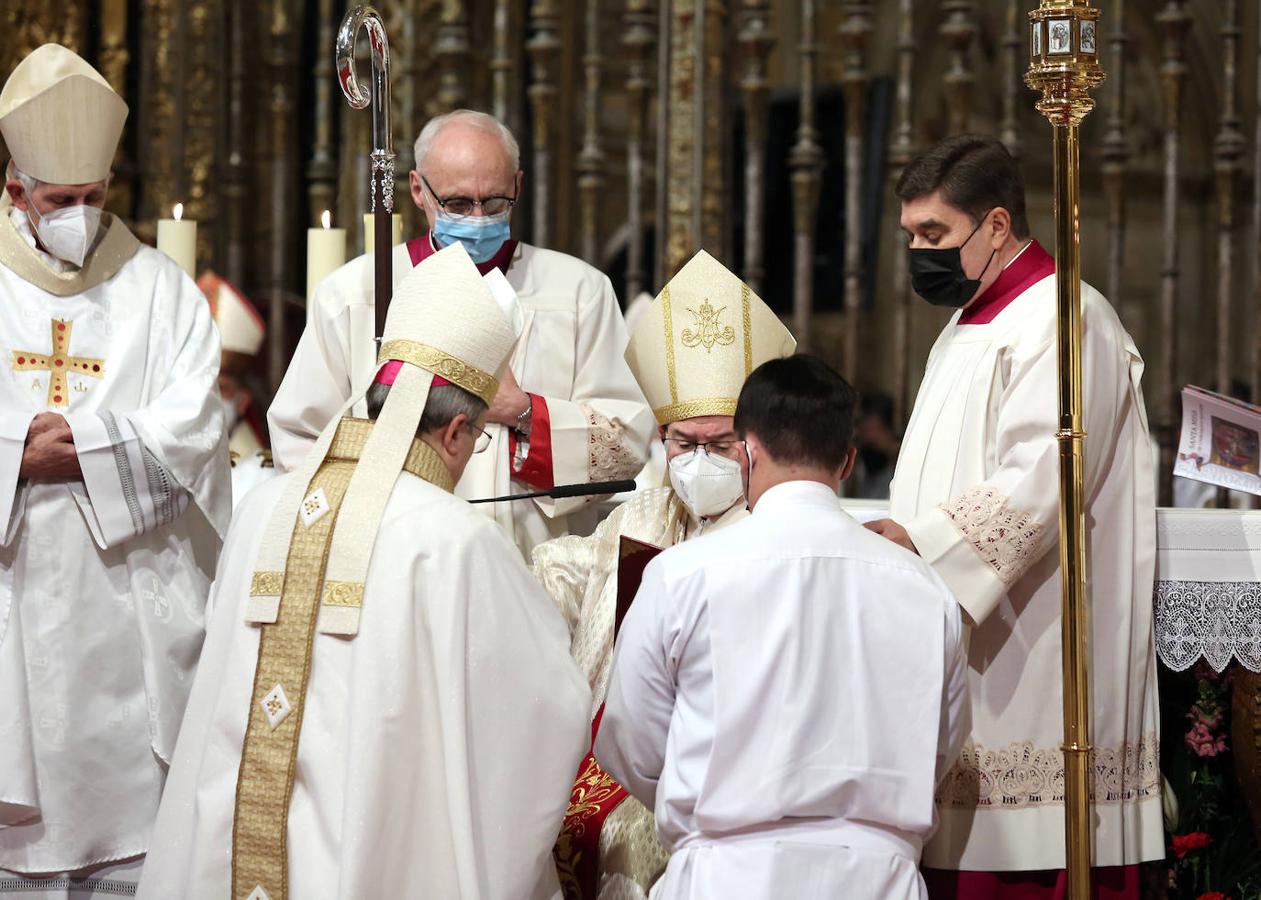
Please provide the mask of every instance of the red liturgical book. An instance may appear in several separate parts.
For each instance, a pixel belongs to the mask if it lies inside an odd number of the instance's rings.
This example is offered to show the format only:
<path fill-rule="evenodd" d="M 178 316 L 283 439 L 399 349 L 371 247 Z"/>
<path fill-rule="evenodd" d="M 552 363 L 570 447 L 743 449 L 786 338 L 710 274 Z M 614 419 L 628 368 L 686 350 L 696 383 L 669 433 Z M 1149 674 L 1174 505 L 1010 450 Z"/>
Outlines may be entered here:
<path fill-rule="evenodd" d="M 622 622 L 639 588 L 644 571 L 649 562 L 661 552 L 663 548 L 622 535 L 620 537 L 614 637 L 619 633 Z"/>

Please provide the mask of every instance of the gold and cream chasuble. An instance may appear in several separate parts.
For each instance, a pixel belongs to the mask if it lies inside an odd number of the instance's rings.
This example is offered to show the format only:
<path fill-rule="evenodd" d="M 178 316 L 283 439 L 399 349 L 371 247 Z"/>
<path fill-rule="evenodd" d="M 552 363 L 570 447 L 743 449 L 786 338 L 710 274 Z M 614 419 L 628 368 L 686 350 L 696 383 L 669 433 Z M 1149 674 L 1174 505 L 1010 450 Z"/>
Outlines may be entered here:
<path fill-rule="evenodd" d="M 368 421 L 345 418 L 338 428 L 326 458 L 311 483 L 299 513 L 300 524 L 294 529 L 284 573 L 254 573 L 252 593 L 271 594 L 276 586 L 270 579 L 283 578 L 276 622 L 261 624 L 253 696 L 238 775 L 233 835 L 233 897 L 280 900 L 287 895 L 288 856 L 285 836 L 317 618 L 326 587 L 325 572 L 335 524 L 355 467 L 373 425 Z M 416 438 L 404 464 L 405 471 L 450 493 L 453 487 L 448 470 L 431 446 Z M 362 592 L 334 591 L 324 602 L 362 602 Z"/>

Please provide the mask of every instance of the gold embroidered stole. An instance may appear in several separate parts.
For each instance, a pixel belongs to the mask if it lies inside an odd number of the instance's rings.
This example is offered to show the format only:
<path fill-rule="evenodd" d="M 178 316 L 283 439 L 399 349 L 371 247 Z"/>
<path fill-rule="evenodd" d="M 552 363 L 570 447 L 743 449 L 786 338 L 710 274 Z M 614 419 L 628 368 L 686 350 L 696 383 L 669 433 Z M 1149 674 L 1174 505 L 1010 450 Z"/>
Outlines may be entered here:
<path fill-rule="evenodd" d="M 305 520 L 299 515 L 290 542 L 276 622 L 262 625 L 250 710 L 238 775 L 233 832 L 232 865 L 232 900 L 285 900 L 287 893 L 287 824 L 315 632 L 332 535 L 343 500 L 373 423 L 348 417 L 340 423 L 326 459 L 310 483 L 310 496 L 322 492 L 323 515 Z M 450 492 L 451 476 L 436 451 L 418 439 L 414 441 L 403 469 Z"/>
<path fill-rule="evenodd" d="M 65 297 L 80 294 L 110 279 L 133 257 L 141 245 L 120 218 L 108 213 L 102 215 L 102 227 L 106 231 L 80 270 L 61 273 L 55 272 L 46 265 L 35 250 L 24 239 L 10 217 L 12 204 L 6 193 L 0 205 L 0 263 L 24 280 L 56 296 Z"/>

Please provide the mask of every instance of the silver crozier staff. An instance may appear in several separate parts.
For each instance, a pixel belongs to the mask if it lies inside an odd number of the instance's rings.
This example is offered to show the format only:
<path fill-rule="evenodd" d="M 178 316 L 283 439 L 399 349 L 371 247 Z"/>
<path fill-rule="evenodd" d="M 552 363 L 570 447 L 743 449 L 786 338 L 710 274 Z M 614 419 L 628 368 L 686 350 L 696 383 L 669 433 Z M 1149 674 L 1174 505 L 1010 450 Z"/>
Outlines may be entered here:
<path fill-rule="evenodd" d="M 392 218 L 395 174 L 394 167 L 395 156 L 390 125 L 390 95 L 388 38 L 382 17 L 372 6 L 361 5 L 351 9 L 344 18 L 337 35 L 335 50 L 335 63 L 339 84 L 350 106 L 356 110 L 371 106 L 373 121 L 373 149 L 370 157 L 371 167 L 370 210 L 373 214 L 374 244 L 375 330 L 378 340 L 383 333 L 387 309 L 392 295 Z M 367 92 L 355 74 L 355 42 L 361 28 L 366 29 L 369 38 L 372 72 L 371 90 Z"/>

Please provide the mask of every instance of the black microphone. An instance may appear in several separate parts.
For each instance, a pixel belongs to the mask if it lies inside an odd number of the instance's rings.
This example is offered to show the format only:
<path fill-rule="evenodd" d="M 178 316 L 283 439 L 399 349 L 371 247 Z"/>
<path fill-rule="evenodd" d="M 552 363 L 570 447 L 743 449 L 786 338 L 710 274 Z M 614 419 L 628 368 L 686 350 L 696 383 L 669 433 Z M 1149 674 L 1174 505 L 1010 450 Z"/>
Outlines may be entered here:
<path fill-rule="evenodd" d="M 467 501 L 474 504 L 481 503 L 502 502 L 545 497 L 556 499 L 596 495 L 609 495 L 636 490 L 636 483 L 632 480 L 615 480 L 611 481 L 559 485 L 549 489 L 489 498 L 480 498 Z"/>

